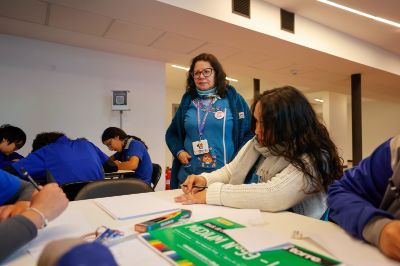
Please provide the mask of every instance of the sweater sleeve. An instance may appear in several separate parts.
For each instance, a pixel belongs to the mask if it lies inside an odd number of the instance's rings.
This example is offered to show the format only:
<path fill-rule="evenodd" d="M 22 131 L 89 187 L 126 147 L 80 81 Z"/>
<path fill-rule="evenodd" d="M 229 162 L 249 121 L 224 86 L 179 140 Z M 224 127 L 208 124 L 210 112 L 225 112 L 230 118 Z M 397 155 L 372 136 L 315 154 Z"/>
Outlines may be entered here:
<path fill-rule="evenodd" d="M 165 140 L 168 147 L 174 157 L 176 157 L 179 151 L 184 150 L 184 146 L 183 125 L 182 126 L 181 121 L 183 114 L 183 106 L 182 102 L 184 98 L 182 98 L 181 104 L 180 104 L 176 113 L 171 122 L 171 123 L 168 128 L 165 135 Z"/>
<path fill-rule="evenodd" d="M 36 237 L 37 233 L 37 229 L 35 225 L 31 221 L 25 217 L 21 215 L 17 215 L 6 220 L 0 223 L 0 262 L 20 248 L 27 243 Z"/>
<path fill-rule="evenodd" d="M 381 202 L 387 186 L 389 177 L 393 174 L 391 164 L 390 141 L 386 141 L 375 150 L 371 155 L 363 160 L 355 167 L 346 171 L 342 179 L 337 181 L 328 188 L 328 204 L 330 208 L 330 218 L 345 229 L 348 233 L 361 239 L 374 242 L 363 237 L 363 230 L 369 222 L 375 222 L 377 217 L 393 219 L 391 214 L 379 208 Z"/>
<path fill-rule="evenodd" d="M 247 208 L 258 209 L 265 211 L 273 212 L 286 210 L 298 204 L 310 195 L 304 191 L 304 183 L 305 175 L 290 163 L 286 168 L 266 182 L 254 184 L 248 184 L 234 185 L 230 184 L 214 183 L 210 185 L 207 190 L 206 201 L 209 204 L 220 205 L 238 208 Z"/>

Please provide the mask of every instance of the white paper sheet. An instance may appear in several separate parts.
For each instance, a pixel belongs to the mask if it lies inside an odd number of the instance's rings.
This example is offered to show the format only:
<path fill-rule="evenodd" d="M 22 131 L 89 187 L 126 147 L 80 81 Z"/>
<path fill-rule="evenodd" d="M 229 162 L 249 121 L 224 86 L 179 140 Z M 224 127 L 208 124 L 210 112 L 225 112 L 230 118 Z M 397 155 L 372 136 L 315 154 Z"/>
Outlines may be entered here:
<path fill-rule="evenodd" d="M 139 194 L 135 194 L 112 197 L 94 199 L 94 202 L 101 208 L 114 218 L 114 219 L 119 220 L 131 219 L 149 215 L 167 212 L 171 212 L 180 209 L 181 205 L 164 200 L 152 195 L 149 193 L 143 193 Z"/>
<path fill-rule="evenodd" d="M 239 243 L 249 251 L 252 252 L 256 252 L 268 250 L 282 249 L 291 246 L 290 239 L 287 238 L 263 227 L 256 226 L 254 227 L 250 227 L 227 230 L 223 231 L 237 242 Z"/>

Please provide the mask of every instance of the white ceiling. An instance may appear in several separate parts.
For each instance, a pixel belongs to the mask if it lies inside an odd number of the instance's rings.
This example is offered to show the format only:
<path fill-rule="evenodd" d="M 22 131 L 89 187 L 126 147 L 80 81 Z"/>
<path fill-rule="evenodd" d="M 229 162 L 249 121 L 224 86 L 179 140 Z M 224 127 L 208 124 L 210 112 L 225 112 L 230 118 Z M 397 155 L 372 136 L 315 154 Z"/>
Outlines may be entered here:
<path fill-rule="evenodd" d="M 81 47 L 122 54 L 188 66 L 191 58 L 201 52 L 212 52 L 221 60 L 229 76 L 249 79 L 258 78 L 273 86 L 290 84 L 309 92 L 322 91 L 331 91 L 350 94 L 350 74 L 355 73 L 362 73 L 363 96 L 367 98 L 400 102 L 400 76 L 376 69 L 291 43 L 263 34 L 252 31 L 208 17 L 161 3 L 157 1 L 141 0 L 0 0 L 0 33 L 10 34 Z M 385 49 L 396 55 L 400 55 L 400 30 L 393 27 L 338 10 L 312 0 L 264 0 L 267 2 L 343 32 Z M 400 0 L 338 0 L 337 1 L 366 12 L 400 22 Z"/>

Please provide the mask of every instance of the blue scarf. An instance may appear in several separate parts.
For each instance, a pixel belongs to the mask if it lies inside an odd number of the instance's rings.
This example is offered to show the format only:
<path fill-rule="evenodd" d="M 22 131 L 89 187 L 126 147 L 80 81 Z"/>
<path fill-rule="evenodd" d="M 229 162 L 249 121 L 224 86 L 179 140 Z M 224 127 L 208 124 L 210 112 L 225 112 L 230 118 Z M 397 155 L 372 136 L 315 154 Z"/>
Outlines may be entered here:
<path fill-rule="evenodd" d="M 214 96 L 216 93 L 216 87 L 206 90 L 199 90 L 197 87 L 196 90 L 200 98 L 206 98 L 212 96 Z"/>

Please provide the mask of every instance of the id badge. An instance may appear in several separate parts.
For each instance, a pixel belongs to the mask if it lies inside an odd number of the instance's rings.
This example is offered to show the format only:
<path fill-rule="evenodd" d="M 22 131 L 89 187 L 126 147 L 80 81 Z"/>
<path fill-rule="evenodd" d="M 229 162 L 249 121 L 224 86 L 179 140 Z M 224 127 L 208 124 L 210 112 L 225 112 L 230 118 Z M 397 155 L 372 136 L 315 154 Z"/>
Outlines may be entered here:
<path fill-rule="evenodd" d="M 208 141 L 206 140 L 199 140 L 201 141 L 196 141 L 192 143 L 194 154 L 195 155 L 199 155 L 204 154 L 209 152 Z"/>

